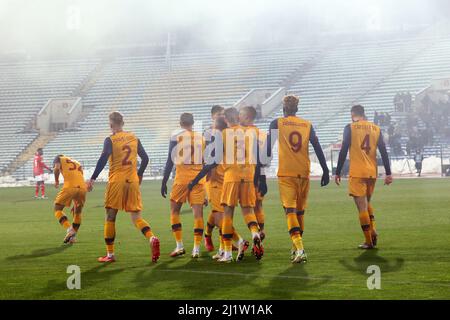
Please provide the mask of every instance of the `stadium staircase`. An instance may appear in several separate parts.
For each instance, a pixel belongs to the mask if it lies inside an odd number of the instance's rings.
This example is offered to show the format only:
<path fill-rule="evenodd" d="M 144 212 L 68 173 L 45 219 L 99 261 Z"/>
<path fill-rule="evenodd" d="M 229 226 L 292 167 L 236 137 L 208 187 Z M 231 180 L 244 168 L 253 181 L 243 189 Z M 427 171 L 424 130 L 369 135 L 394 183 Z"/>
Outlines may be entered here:
<path fill-rule="evenodd" d="M 4 173 L 4 175 L 10 175 L 15 172 L 19 168 L 20 168 L 31 159 L 33 159 L 37 149 L 45 147 L 51 140 L 53 140 L 57 133 L 49 133 L 47 134 L 41 134 L 22 151 L 11 163 L 7 168 Z"/>

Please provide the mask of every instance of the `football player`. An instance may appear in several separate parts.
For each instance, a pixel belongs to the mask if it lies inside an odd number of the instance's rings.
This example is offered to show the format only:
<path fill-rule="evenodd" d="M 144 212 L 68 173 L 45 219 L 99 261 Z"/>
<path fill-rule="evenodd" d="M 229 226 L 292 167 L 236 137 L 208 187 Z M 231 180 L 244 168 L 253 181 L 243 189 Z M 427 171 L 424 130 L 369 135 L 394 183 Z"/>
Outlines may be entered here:
<path fill-rule="evenodd" d="M 277 137 L 278 139 L 278 160 L 279 164 L 277 173 L 281 200 L 286 216 L 289 233 L 293 244 L 293 248 L 291 252 L 291 262 L 298 263 L 306 262 L 307 256 L 304 249 L 302 237 L 304 230 L 304 215 L 307 204 L 307 200 L 310 187 L 310 170 L 309 143 L 311 143 L 317 156 L 323 172 L 321 182 L 321 186 L 326 186 L 329 182 L 329 172 L 323 152 L 318 138 L 312 125 L 309 121 L 297 116 L 299 100 L 299 98 L 293 95 L 288 95 L 283 98 L 283 109 L 284 117 L 273 120 L 270 125 L 270 131 L 267 138 L 268 155 L 271 156 L 273 146 Z"/>
<path fill-rule="evenodd" d="M 55 179 L 55 188 L 59 188 L 60 184 L 59 178 L 61 173 L 65 181 L 64 182 L 63 187 L 56 196 L 54 203 L 54 212 L 55 216 L 59 222 L 66 230 L 66 235 L 63 242 L 66 243 L 74 243 L 76 236 L 81 224 L 81 215 L 85 202 L 87 189 L 83 174 L 83 169 L 79 162 L 64 155 L 58 155 L 54 160 L 53 164 L 54 168 L 53 170 Z M 73 213 L 73 221 L 71 225 L 63 211 L 65 207 L 70 207 L 73 201 L 72 215 Z"/>
<path fill-rule="evenodd" d="M 110 127 L 112 132 L 110 136 L 105 139 L 102 153 L 97 163 L 95 170 L 88 183 L 88 191 L 92 190 L 95 181 L 105 166 L 109 158 L 109 176 L 105 196 L 105 200 L 106 218 L 104 226 L 104 236 L 107 252 L 106 256 L 98 258 L 99 262 L 115 262 L 114 243 L 116 232 L 115 223 L 117 214 L 119 210 L 123 210 L 130 214 L 131 219 L 134 225 L 139 229 L 149 242 L 151 249 L 152 262 L 157 262 L 160 255 L 160 244 L 159 240 L 153 233 L 147 221 L 143 219 L 141 211 L 143 210 L 140 187 L 145 169 L 146 169 L 149 159 L 139 139 L 131 132 L 127 132 L 123 130 L 124 123 L 122 114 L 118 112 L 112 112 L 109 116 Z M 141 159 L 141 164 L 138 171 L 137 166 L 137 158 L 138 154 Z"/>
<path fill-rule="evenodd" d="M 376 231 L 374 210 L 371 204 L 371 199 L 374 191 L 376 180 L 378 175 L 377 168 L 377 149 L 379 150 L 385 170 L 386 175 L 384 181 L 385 185 L 390 185 L 393 180 L 390 167 L 389 159 L 384 142 L 382 133 L 379 127 L 366 119 L 364 107 L 360 105 L 356 105 L 351 108 L 351 113 L 352 123 L 347 125 L 344 130 L 343 140 L 336 171 L 335 180 L 336 184 L 340 186 L 341 178 L 341 173 L 349 150 L 350 151 L 349 180 L 349 195 L 353 197 L 355 203 L 359 213 L 360 224 L 364 234 L 365 242 L 358 247 L 362 249 L 371 249 L 377 245 L 378 235 Z"/>
<path fill-rule="evenodd" d="M 194 119 L 192 114 L 188 113 L 183 113 L 180 117 L 180 126 L 182 130 L 171 138 L 167 160 L 164 172 L 164 176 L 161 187 L 161 195 L 165 198 L 167 195 L 167 183 L 175 163 L 176 168 L 174 181 L 170 195 L 170 217 L 173 235 L 176 241 L 176 247 L 170 255 L 172 258 L 186 254 L 182 238 L 182 226 L 180 217 L 180 213 L 182 206 L 185 202 L 189 202 L 194 215 L 194 246 L 192 252 L 192 257 L 197 259 L 200 255 L 200 246 L 203 235 L 204 226 L 203 213 L 203 207 L 205 199 L 204 179 L 199 182 L 193 190 L 188 190 L 188 184 L 201 170 L 203 166 L 203 153 L 205 146 L 203 135 L 193 131 Z"/>

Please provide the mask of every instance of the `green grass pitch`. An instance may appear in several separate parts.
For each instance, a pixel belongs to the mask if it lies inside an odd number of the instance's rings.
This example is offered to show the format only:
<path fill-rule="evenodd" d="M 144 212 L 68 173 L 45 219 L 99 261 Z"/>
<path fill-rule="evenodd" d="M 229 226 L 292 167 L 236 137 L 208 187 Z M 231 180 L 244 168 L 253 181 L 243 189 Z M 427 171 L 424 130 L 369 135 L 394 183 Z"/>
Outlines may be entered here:
<path fill-rule="evenodd" d="M 89 194 L 77 243 L 72 246 L 61 245 L 64 232 L 53 216 L 52 201 L 57 191 L 48 185 L 49 200 L 33 200 L 34 188 L 0 188 L 0 299 L 450 299 L 450 179 L 407 179 L 395 181 L 392 186 L 387 187 L 378 182 L 373 201 L 380 235 L 379 249 L 363 252 L 356 248 L 363 238 L 353 201 L 347 195 L 346 182 L 340 188 L 332 184 L 325 188 L 320 188 L 317 181 L 313 181 L 305 220 L 306 228 L 304 240 L 309 259 L 308 264 L 292 265 L 289 259 L 290 242 L 275 180 L 269 182 L 269 193 L 265 200 L 266 226 L 265 257 L 259 263 L 249 254 L 242 262 L 222 265 L 214 262 L 210 253 L 203 251 L 200 259 L 192 260 L 189 255 L 176 259 L 167 256 L 175 244 L 170 230 L 168 202 L 159 195 L 159 182 L 144 182 L 142 188 L 145 217 L 161 240 L 162 257 L 156 265 L 150 262 L 148 245 L 141 233 L 132 225 L 126 213 L 119 214 L 117 223 L 116 252 L 118 260 L 115 264 L 103 265 L 96 262 L 97 257 L 104 254 L 103 231 L 104 210 L 103 205 L 104 184 L 97 184 L 95 190 Z M 81 269 L 81 290 L 67 290 L 66 285 L 68 265 L 78 265 Z M 368 290 L 366 269 L 370 265 L 378 265 L 381 270 L 381 290 Z M 182 218 L 185 244 L 188 252 L 192 249 L 192 214 L 186 205 Z M 250 236 L 238 210 L 235 216 L 238 230 L 246 237 Z M 213 239 L 217 245 L 217 230 Z"/>

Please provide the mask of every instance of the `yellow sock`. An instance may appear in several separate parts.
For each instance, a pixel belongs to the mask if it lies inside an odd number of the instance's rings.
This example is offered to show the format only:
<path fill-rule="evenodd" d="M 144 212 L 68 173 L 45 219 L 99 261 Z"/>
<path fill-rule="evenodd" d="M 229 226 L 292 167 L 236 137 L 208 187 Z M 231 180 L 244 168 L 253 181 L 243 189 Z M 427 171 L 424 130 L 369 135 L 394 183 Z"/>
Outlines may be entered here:
<path fill-rule="evenodd" d="M 214 213 L 211 211 L 208 216 L 207 219 L 207 223 L 205 231 L 205 237 L 210 236 L 211 236 L 213 230 L 215 225 L 215 222 Z"/>
<path fill-rule="evenodd" d="M 372 240 L 370 228 L 370 219 L 368 211 L 364 211 L 359 213 L 359 218 L 361 227 L 363 231 L 365 239 L 365 243 L 371 245 L 372 245 Z"/>
<path fill-rule="evenodd" d="M 255 214 L 252 212 L 244 215 L 244 219 L 249 229 L 252 233 L 257 233 L 259 232 L 259 228 L 257 220 Z"/>
<path fill-rule="evenodd" d="M 224 251 L 230 252 L 232 251 L 232 247 L 233 227 L 233 223 L 232 218 L 228 216 L 224 216 L 222 222 L 222 234 L 224 246 Z"/>
<path fill-rule="evenodd" d="M 237 242 L 241 240 L 241 237 L 237 231 L 233 228 L 233 233 L 232 240 L 235 242 Z"/>
<path fill-rule="evenodd" d="M 152 231 L 151 230 L 150 225 L 144 219 L 140 218 L 135 221 L 135 225 L 142 233 L 147 239 L 149 239 L 154 235 Z"/>
<path fill-rule="evenodd" d="M 174 214 L 172 213 L 170 218 L 171 220 L 172 231 L 175 238 L 176 242 L 181 242 L 182 240 L 182 225 L 180 221 L 180 217 L 179 214 Z"/>
<path fill-rule="evenodd" d="M 221 231 L 219 231 L 219 249 L 220 251 L 224 251 L 224 243 Z"/>
<path fill-rule="evenodd" d="M 194 218 L 194 246 L 200 246 L 203 234 L 204 229 L 204 222 L 203 217 L 198 217 L 200 218 Z"/>
<path fill-rule="evenodd" d="M 113 221 L 106 221 L 104 225 L 104 237 L 108 255 L 109 254 L 113 254 L 114 252 L 115 229 L 115 222 Z"/>
<path fill-rule="evenodd" d="M 62 210 L 58 210 L 54 213 L 57 220 L 58 218 L 59 223 L 66 229 L 67 229 L 71 226 L 70 222 L 69 222 L 67 217 Z"/>
<path fill-rule="evenodd" d="M 304 228 L 304 210 L 298 210 L 297 213 L 297 217 L 300 229 L 300 235 L 303 236 L 303 233 L 305 229 Z"/>
<path fill-rule="evenodd" d="M 257 207 L 254 209 L 254 213 L 260 229 L 261 231 L 264 230 L 265 219 L 265 215 L 264 211 L 262 207 Z"/>
<path fill-rule="evenodd" d="M 370 220 L 371 232 L 376 233 L 376 224 L 374 214 L 374 210 L 370 203 L 369 202 L 368 208 L 369 216 Z"/>
<path fill-rule="evenodd" d="M 81 224 L 81 212 L 79 213 L 73 213 L 73 215 L 72 228 L 77 232 Z"/>
<path fill-rule="evenodd" d="M 297 218 L 297 214 L 295 212 L 291 212 L 291 213 L 286 214 L 288 230 L 292 240 L 294 247 L 298 250 L 303 250 L 303 243 L 302 238 L 300 234 L 301 228 L 300 230 L 299 223 Z"/>

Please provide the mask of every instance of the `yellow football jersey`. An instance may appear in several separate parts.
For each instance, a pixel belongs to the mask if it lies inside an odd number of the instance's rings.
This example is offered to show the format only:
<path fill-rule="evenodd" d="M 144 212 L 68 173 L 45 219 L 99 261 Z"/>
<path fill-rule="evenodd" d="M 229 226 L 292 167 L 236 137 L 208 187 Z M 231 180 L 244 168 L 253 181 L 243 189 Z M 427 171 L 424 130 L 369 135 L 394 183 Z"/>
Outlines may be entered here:
<path fill-rule="evenodd" d="M 137 170 L 138 138 L 132 133 L 123 131 L 112 135 L 110 137 L 112 144 L 112 153 L 109 158 L 109 182 L 134 182 L 139 181 Z"/>
<path fill-rule="evenodd" d="M 377 162 L 376 158 L 378 142 L 380 135 L 380 128 L 372 122 L 366 121 L 360 121 L 350 124 L 351 136 L 349 174 L 350 177 L 368 178 L 377 178 Z"/>
<path fill-rule="evenodd" d="M 204 137 L 199 133 L 191 131 L 183 131 L 182 133 L 178 134 L 176 138 L 177 144 L 175 152 L 175 157 L 174 161 L 176 168 L 174 183 L 177 184 L 187 184 L 192 181 L 203 168 L 203 155 L 205 147 Z M 202 179 L 199 183 L 204 183 L 205 179 Z"/>
<path fill-rule="evenodd" d="M 288 116 L 278 119 L 278 134 L 279 166 L 277 175 L 280 177 L 297 177 L 308 178 L 310 174 L 309 144 L 311 129 L 311 123 L 308 121 L 296 116 Z"/>
<path fill-rule="evenodd" d="M 224 160 L 223 158 L 224 178 L 224 182 L 248 182 L 253 181 L 257 162 L 256 145 L 251 141 L 256 141 L 257 131 L 253 126 L 250 131 L 248 128 L 238 125 L 223 130 Z"/>
<path fill-rule="evenodd" d="M 86 188 L 85 182 L 84 180 L 83 171 L 82 167 L 79 162 L 68 157 L 63 155 L 59 157 L 60 165 L 60 170 L 62 175 L 64 179 L 64 184 L 63 188 Z"/>

